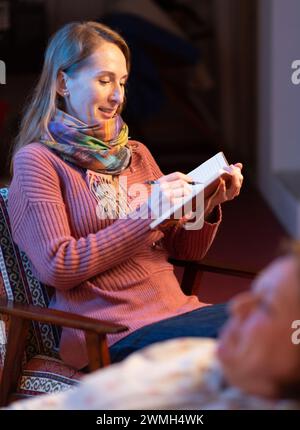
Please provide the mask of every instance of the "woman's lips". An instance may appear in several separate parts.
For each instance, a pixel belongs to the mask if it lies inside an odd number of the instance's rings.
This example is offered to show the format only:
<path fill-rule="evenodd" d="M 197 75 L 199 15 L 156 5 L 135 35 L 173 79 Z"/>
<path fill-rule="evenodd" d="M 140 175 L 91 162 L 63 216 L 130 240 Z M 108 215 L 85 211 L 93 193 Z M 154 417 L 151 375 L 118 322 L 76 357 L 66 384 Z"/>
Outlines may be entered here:
<path fill-rule="evenodd" d="M 106 117 L 107 118 L 111 118 L 113 117 L 115 113 L 115 109 L 111 109 L 99 108 L 100 113 L 101 111 L 102 116 Z"/>

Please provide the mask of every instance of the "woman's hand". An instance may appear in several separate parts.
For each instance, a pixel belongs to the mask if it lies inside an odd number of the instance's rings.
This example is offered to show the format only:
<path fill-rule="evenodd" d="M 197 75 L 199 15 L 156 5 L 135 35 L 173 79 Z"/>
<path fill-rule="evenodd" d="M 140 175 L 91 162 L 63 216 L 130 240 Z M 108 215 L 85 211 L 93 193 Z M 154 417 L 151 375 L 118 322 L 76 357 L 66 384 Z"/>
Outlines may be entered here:
<path fill-rule="evenodd" d="M 159 187 L 152 190 L 152 195 L 156 195 L 151 203 L 151 208 L 153 214 L 159 217 L 164 210 L 171 209 L 178 204 L 182 204 L 185 198 L 189 196 L 192 192 L 192 186 L 188 184 L 194 180 L 192 178 L 180 172 L 175 172 L 168 175 L 163 176 L 155 181 L 155 187 Z M 173 213 L 169 218 L 159 225 L 159 229 L 164 230 L 172 226 L 181 220 L 176 218 L 175 218 Z M 157 203 L 160 202 L 160 205 Z"/>
<path fill-rule="evenodd" d="M 181 201 L 192 193 L 192 187 L 188 184 L 194 180 L 192 178 L 180 172 L 175 172 L 168 175 L 163 176 L 156 181 L 160 185 L 160 190 L 163 195 L 171 204 L 175 205 Z"/>
<path fill-rule="evenodd" d="M 241 173 L 242 166 L 241 162 L 234 165 L 230 165 L 226 170 L 227 171 L 226 180 L 224 178 L 220 178 L 216 191 L 204 201 L 204 217 L 207 218 L 216 206 L 234 198 L 239 195 L 243 180 L 243 177 Z M 161 195 L 160 199 L 162 203 L 168 205 L 167 207 L 171 207 L 183 202 L 183 200 L 192 193 L 192 186 L 188 184 L 194 179 L 180 172 L 175 172 L 168 175 L 163 176 L 156 181 L 159 186 L 159 191 Z M 183 223 L 193 218 L 194 214 L 195 213 L 191 212 L 183 215 L 185 216 L 180 220 L 176 219 L 166 220 L 166 226 L 168 227 L 179 221 Z M 163 227 L 164 223 L 160 226 Z"/>
<path fill-rule="evenodd" d="M 225 180 L 224 178 L 220 178 L 218 186 L 215 192 L 205 200 L 204 207 L 205 218 L 208 217 L 215 207 L 225 202 L 226 201 L 231 200 L 238 196 L 243 182 L 243 175 L 241 174 L 241 170 L 243 167 L 242 163 L 237 163 L 233 165 L 231 165 L 226 169 L 225 169 L 228 173 Z"/>

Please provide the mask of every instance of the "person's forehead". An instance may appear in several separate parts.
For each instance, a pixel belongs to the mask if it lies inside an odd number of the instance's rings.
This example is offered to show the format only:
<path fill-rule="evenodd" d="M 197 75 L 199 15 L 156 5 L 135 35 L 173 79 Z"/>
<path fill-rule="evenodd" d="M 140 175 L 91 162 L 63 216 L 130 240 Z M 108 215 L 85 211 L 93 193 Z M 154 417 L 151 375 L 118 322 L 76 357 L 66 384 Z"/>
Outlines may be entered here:
<path fill-rule="evenodd" d="M 298 273 L 298 269 L 295 257 L 291 256 L 285 256 L 279 258 L 267 267 L 260 275 L 254 284 L 253 289 L 256 293 L 263 295 L 270 295 L 279 299 L 288 299 L 295 302 L 298 298 L 300 305 L 300 279 Z"/>
<path fill-rule="evenodd" d="M 101 45 L 89 57 L 86 65 L 90 69 L 94 71 L 110 70 L 111 71 L 118 74 L 123 75 L 127 73 L 127 69 L 126 60 L 124 55 L 120 48 L 114 44 L 110 43 L 104 43 Z"/>

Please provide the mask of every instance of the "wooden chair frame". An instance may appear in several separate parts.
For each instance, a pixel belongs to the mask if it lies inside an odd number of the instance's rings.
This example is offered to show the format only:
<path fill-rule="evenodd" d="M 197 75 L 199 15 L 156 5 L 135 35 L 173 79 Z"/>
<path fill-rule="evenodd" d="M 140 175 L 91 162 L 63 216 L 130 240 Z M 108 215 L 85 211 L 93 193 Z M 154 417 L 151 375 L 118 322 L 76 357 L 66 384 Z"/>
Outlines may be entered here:
<path fill-rule="evenodd" d="M 0 406 L 7 405 L 11 394 L 16 392 L 18 383 L 22 369 L 22 359 L 24 355 L 26 341 L 31 320 L 57 325 L 61 327 L 68 327 L 85 331 L 85 337 L 89 362 L 88 367 L 90 372 L 110 364 L 110 359 L 106 336 L 110 334 L 123 332 L 127 330 L 126 326 L 108 323 L 80 315 L 27 304 L 20 304 L 0 298 L 0 314 L 10 315 L 10 322 L 5 359 L 3 367 L 0 389 Z M 194 283 L 198 272 L 202 271 L 241 277 L 251 279 L 255 277 L 256 272 L 251 270 L 247 270 L 221 266 L 213 263 L 206 263 L 190 262 L 172 259 L 169 259 L 171 263 L 178 266 L 184 267 L 184 271 L 181 286 L 185 294 L 191 294 Z"/>

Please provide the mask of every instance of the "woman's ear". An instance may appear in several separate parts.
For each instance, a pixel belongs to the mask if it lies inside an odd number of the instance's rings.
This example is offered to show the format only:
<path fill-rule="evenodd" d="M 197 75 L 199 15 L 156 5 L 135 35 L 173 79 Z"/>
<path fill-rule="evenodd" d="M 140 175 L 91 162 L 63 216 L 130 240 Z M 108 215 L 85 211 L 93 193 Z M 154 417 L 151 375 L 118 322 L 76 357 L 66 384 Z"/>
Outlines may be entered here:
<path fill-rule="evenodd" d="M 67 77 L 66 73 L 60 70 L 58 73 L 57 77 L 56 90 L 57 92 L 60 96 L 65 98 L 66 97 L 69 95 L 69 91 L 67 87 Z"/>

